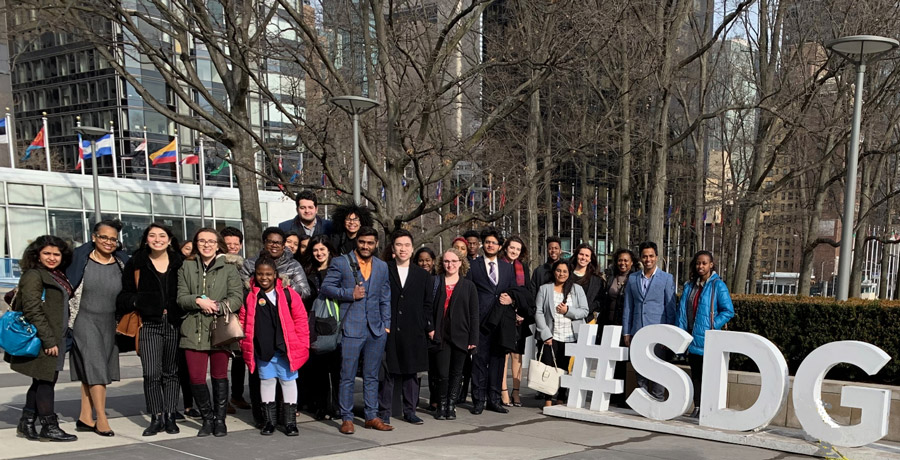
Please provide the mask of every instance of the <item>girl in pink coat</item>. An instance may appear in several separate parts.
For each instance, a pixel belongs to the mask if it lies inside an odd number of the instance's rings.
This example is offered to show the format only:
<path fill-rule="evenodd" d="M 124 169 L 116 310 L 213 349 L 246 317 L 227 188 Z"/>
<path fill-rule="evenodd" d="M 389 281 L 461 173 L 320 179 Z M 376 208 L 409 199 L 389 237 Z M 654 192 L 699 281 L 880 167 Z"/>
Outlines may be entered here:
<path fill-rule="evenodd" d="M 298 370 L 309 358 L 309 330 L 306 310 L 299 294 L 283 283 L 278 274 L 275 261 L 267 255 L 261 255 L 255 265 L 255 274 L 250 284 L 250 291 L 238 316 L 246 334 L 240 343 L 243 358 L 252 374 L 258 368 L 261 398 L 266 422 L 260 433 L 264 435 L 274 434 L 276 422 L 276 384 L 280 384 L 284 400 L 285 434 L 289 436 L 299 435 L 296 423 L 297 395 L 297 384 Z"/>

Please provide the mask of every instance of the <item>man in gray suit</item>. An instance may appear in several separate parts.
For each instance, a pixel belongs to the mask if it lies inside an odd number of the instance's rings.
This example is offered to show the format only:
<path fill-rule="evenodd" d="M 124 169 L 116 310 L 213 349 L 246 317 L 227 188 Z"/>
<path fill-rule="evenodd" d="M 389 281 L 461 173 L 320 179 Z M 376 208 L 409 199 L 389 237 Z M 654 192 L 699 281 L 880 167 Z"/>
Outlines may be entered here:
<path fill-rule="evenodd" d="M 671 274 L 663 271 L 657 267 L 658 249 L 654 242 L 643 242 L 638 246 L 643 270 L 630 274 L 625 290 L 623 318 L 623 338 L 626 346 L 630 346 L 632 336 L 644 326 L 659 324 L 674 324 L 677 304 L 674 279 Z M 664 387 L 637 374 L 637 384 L 657 400 L 664 400 Z M 656 345 L 653 352 L 664 361 L 668 354 L 667 349 L 660 345 Z"/>

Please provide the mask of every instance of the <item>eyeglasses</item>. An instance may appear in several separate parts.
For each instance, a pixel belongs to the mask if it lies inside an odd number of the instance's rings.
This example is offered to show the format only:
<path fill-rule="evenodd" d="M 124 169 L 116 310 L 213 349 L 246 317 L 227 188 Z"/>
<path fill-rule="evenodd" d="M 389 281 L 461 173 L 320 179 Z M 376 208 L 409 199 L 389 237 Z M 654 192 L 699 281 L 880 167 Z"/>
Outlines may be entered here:
<path fill-rule="evenodd" d="M 347 222 L 360 222 L 360 218 L 358 217 L 349 217 L 344 220 Z"/>
<path fill-rule="evenodd" d="M 201 240 L 197 240 L 198 247 L 199 246 L 210 246 L 217 245 L 219 241 L 215 240 L 205 240 L 199 239 Z"/>
<path fill-rule="evenodd" d="M 282 246 L 284 245 L 284 241 L 270 240 L 266 240 L 265 243 L 265 245 L 277 246 Z"/>
<path fill-rule="evenodd" d="M 104 235 L 100 235 L 95 233 L 94 237 L 101 242 L 106 243 L 117 244 L 119 240 L 115 237 L 109 237 Z"/>
<path fill-rule="evenodd" d="M 499 245 L 499 242 L 495 241 L 487 240 L 482 244 L 487 245 L 491 245 L 495 246 Z"/>

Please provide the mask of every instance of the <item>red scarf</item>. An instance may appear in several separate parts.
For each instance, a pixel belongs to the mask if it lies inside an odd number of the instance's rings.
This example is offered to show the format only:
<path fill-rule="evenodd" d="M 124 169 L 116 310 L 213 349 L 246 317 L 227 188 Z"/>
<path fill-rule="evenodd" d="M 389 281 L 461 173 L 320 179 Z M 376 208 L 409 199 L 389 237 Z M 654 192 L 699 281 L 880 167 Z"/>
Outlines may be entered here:
<path fill-rule="evenodd" d="M 515 270 L 516 276 L 516 285 L 520 287 L 525 287 L 525 278 L 524 267 L 522 263 L 518 259 L 514 261 L 510 261 L 504 257 L 503 260 L 513 265 Z"/>

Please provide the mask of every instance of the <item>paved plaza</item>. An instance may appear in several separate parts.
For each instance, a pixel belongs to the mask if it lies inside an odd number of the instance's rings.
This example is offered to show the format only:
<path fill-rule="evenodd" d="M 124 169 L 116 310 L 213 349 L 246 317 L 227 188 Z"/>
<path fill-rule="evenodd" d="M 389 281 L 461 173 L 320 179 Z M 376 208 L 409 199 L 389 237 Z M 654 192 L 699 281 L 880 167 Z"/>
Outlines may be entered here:
<path fill-rule="evenodd" d="M 103 438 L 92 433 L 78 433 L 79 440 L 72 443 L 29 442 L 16 437 L 15 429 L 30 379 L 12 372 L 6 363 L 0 363 L 0 458 L 83 459 L 251 459 L 348 458 L 360 459 L 441 458 L 542 459 L 546 458 L 651 460 L 656 459 L 795 459 L 812 458 L 767 450 L 548 417 L 541 413 L 541 404 L 530 390 L 523 394 L 524 407 L 511 409 L 507 416 L 486 411 L 481 417 L 469 414 L 466 406 L 461 407 L 456 421 L 436 421 L 423 411 L 424 425 L 414 426 L 393 418 L 395 431 L 386 433 L 363 429 L 359 418 L 355 435 L 340 435 L 336 421 L 316 421 L 304 413 L 299 419 L 300 437 L 289 438 L 280 433 L 264 438 L 250 424 L 250 412 L 243 410 L 228 418 L 229 436 L 222 438 L 195 438 L 198 422 L 191 420 L 180 423 L 181 435 L 162 434 L 151 437 L 140 436 L 149 419 L 142 414 L 144 402 L 139 358 L 131 353 L 121 356 L 122 381 L 109 386 L 108 411 L 115 438 Z M 67 369 L 57 385 L 56 411 L 62 415 L 63 429 L 74 433 L 74 421 L 79 409 L 79 383 L 70 382 Z M 362 397 L 358 387 L 357 409 L 361 409 Z M 423 402 L 428 388 L 423 381 Z"/>

